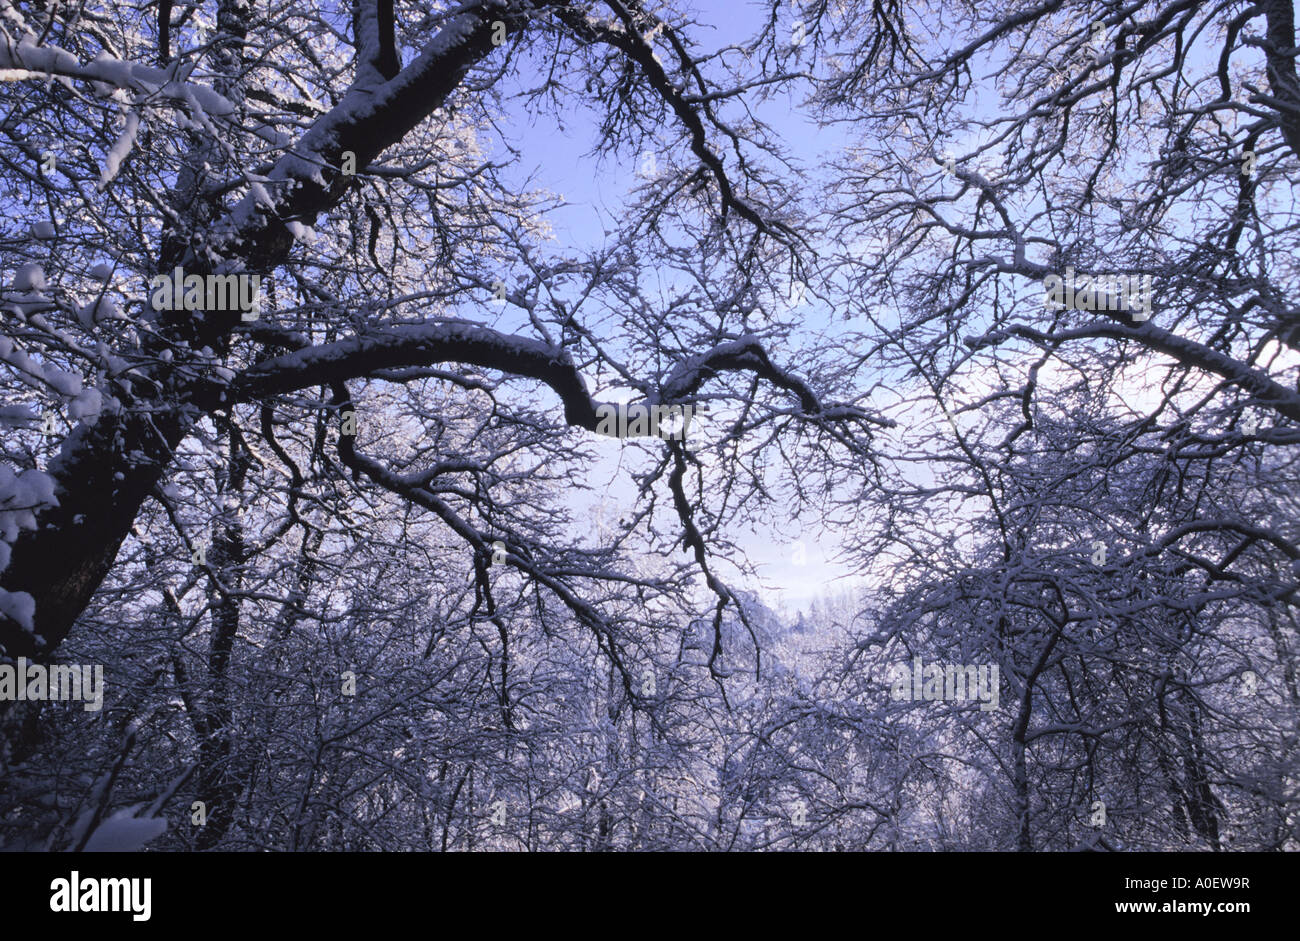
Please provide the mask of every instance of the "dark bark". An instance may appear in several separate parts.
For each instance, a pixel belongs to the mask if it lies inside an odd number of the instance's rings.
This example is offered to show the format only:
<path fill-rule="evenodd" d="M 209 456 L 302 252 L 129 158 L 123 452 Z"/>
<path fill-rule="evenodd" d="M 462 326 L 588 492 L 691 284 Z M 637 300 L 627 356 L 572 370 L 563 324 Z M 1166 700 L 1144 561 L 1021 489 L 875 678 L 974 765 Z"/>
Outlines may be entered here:
<path fill-rule="evenodd" d="M 230 668 L 235 639 L 240 623 L 240 591 L 242 587 L 245 546 L 243 527 L 234 508 L 228 505 L 222 513 L 213 542 L 209 562 L 220 583 L 214 587 L 211 606 L 212 632 L 208 661 L 208 697 L 201 724 L 205 736 L 200 743 L 196 793 L 207 805 L 207 824 L 198 833 L 197 846 L 200 850 L 214 847 L 230 829 L 241 784 L 232 763 L 234 749 L 230 689 Z M 218 499 L 233 497 L 242 506 L 244 488 L 251 457 L 233 424 L 227 422 L 227 438 L 230 449 L 226 479 L 218 494 Z"/>
<path fill-rule="evenodd" d="M 166 65 L 170 60 L 170 39 L 171 17 L 173 5 L 173 0 L 159 0 L 157 21 L 158 37 L 158 61 L 160 65 Z"/>
<path fill-rule="evenodd" d="M 13 545 L 11 562 L 0 576 L 0 588 L 30 594 L 35 601 L 34 636 L 10 619 L 0 617 L 0 656 L 46 660 L 63 640 L 107 574 L 144 500 L 164 476 L 174 451 L 203 412 L 213 411 L 221 402 L 208 394 L 199 406 L 193 388 L 181 384 L 168 367 L 138 369 L 138 398 L 125 397 L 122 416 L 107 415 L 76 430 L 64 445 L 63 456 L 52 468 L 59 505 L 40 512 L 36 530 L 22 532 Z M 435 60 L 422 62 L 410 76 L 372 93 L 372 107 L 358 114 L 350 97 L 303 136 L 289 162 L 305 152 L 333 167 L 340 167 L 344 151 L 354 151 L 358 167 L 364 167 L 443 104 L 475 62 L 492 52 L 490 19 L 480 19 L 464 38 Z M 286 257 L 294 241 L 285 224 L 290 220 L 310 222 L 341 198 L 351 179 L 327 169 L 325 186 L 307 179 L 281 178 L 278 212 L 255 215 L 237 235 L 242 252 L 228 257 L 243 258 L 246 271 L 269 272 Z M 219 349 L 239 322 L 239 313 L 182 312 L 161 316 L 158 326 L 172 340 Z M 174 260 L 189 273 L 205 274 L 211 269 L 191 247 L 180 258 L 162 257 L 158 270 L 169 271 Z M 179 253 L 182 242 L 176 240 L 167 254 Z"/>
<path fill-rule="evenodd" d="M 1273 96 L 1279 100 L 1278 119 L 1283 136 L 1294 154 L 1300 158 L 1300 80 L 1297 76 L 1295 18 L 1292 0 L 1265 0 L 1263 5 L 1267 25 L 1265 49 L 1268 75 Z"/>

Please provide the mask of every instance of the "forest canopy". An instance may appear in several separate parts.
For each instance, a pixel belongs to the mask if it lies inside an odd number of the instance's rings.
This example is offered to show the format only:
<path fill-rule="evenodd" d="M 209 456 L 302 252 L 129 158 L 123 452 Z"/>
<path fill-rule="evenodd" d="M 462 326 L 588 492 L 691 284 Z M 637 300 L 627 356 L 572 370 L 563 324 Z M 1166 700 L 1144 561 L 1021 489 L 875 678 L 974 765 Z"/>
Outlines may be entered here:
<path fill-rule="evenodd" d="M 1294 0 L 1010 0 L 771 0 L 746 5 L 620 0 L 0 2 L 0 845 L 18 849 L 420 849 L 1297 850 L 1300 846 L 1300 598 L 1300 216 L 1300 86 Z"/>

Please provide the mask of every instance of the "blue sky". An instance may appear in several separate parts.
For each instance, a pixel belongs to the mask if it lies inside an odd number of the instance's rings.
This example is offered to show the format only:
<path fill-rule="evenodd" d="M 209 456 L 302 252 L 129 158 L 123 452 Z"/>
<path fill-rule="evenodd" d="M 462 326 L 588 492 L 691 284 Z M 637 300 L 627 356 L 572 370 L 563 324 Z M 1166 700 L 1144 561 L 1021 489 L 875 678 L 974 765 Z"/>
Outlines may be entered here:
<path fill-rule="evenodd" d="M 644 181 L 637 174 L 639 155 L 600 158 L 590 154 L 599 132 L 587 110 L 575 109 L 563 114 L 562 120 L 547 121 L 545 116 L 529 116 L 521 109 L 500 124 L 522 156 L 502 173 L 506 179 L 561 195 L 567 205 L 547 217 L 555 234 L 554 246 L 566 252 L 596 251 L 606 243 L 606 230 L 615 230 L 634 189 Z M 778 521 L 769 528 L 731 534 L 749 560 L 760 568 L 764 585 L 731 583 L 735 586 L 762 590 L 767 602 L 800 608 L 816 596 L 844 586 L 832 583 L 833 578 L 849 576 L 849 569 L 831 563 L 836 537 L 821 530 Z M 819 129 L 791 96 L 777 96 L 756 108 L 754 113 L 769 125 L 799 163 L 813 169 L 838 151 L 844 141 L 838 129 Z M 760 28 L 769 6 L 714 0 L 692 4 L 695 22 L 693 38 L 706 51 L 744 42 Z M 633 493 L 621 443 L 605 439 L 597 444 L 602 457 L 585 479 L 595 491 L 590 504 L 606 499 L 611 508 L 631 506 Z M 822 330 L 837 323 L 830 312 L 812 298 L 801 308 L 811 329 Z M 509 155 L 498 142 L 489 153 L 496 160 Z M 793 21 L 788 9 L 784 18 Z"/>
<path fill-rule="evenodd" d="M 523 155 L 504 174 L 505 178 L 558 194 L 569 204 L 548 216 L 554 230 L 555 246 L 571 252 L 597 249 L 606 243 L 605 230 L 614 230 L 633 189 L 645 181 L 637 175 L 639 154 L 622 159 L 589 155 L 599 135 L 590 112 L 577 109 L 564 113 L 561 121 L 547 121 L 545 115 L 530 117 L 521 111 L 501 123 Z M 767 590 L 762 593 L 771 602 L 797 607 L 828 590 L 840 590 L 844 583 L 831 584 L 832 579 L 850 575 L 850 569 L 830 563 L 837 543 L 834 534 L 782 522 L 763 532 L 736 531 L 730 534 L 750 561 L 760 567 Z M 798 163 L 812 170 L 837 153 L 845 141 L 838 128 L 820 129 L 792 96 L 778 96 L 754 108 L 756 116 L 768 124 Z M 705 51 L 746 42 L 760 27 L 769 6 L 715 0 L 690 4 L 698 24 L 690 33 Z M 633 497 L 626 466 L 620 464 L 622 445 L 615 441 L 601 441 L 602 459 L 586 479 L 598 492 L 616 506 L 629 506 Z M 812 297 L 801 309 L 809 327 L 818 332 L 838 324 L 832 313 Z M 500 146 L 491 156 L 506 155 Z M 734 586 L 758 590 L 756 584 Z M 792 22 L 794 18 L 787 9 L 784 19 Z"/>

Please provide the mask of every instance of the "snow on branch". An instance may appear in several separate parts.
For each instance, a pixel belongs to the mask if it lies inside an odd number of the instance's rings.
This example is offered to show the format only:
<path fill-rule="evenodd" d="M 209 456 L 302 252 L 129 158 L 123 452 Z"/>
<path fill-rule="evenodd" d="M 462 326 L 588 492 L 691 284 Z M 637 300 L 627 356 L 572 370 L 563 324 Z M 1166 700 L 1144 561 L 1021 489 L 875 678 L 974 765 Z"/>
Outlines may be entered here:
<path fill-rule="evenodd" d="M 472 66 L 495 48 L 491 40 L 493 19 L 506 19 L 517 25 L 522 17 L 507 4 L 488 3 L 456 13 L 425 45 L 418 57 L 388 80 L 373 67 L 363 68 L 336 106 L 322 116 L 279 158 L 259 192 L 250 191 L 214 228 L 214 250 L 219 254 L 273 260 L 283 255 L 294 242 L 286 226 L 289 220 L 308 225 L 335 201 L 349 181 L 341 170 L 344 153 L 351 153 L 358 169 L 366 166 L 437 110 L 459 85 Z"/>
<path fill-rule="evenodd" d="M 460 319 L 418 324 L 404 324 L 381 328 L 332 343 L 304 348 L 260 362 L 241 373 L 231 384 L 234 399 L 248 401 L 322 384 L 379 375 L 388 370 L 457 362 L 539 380 L 555 391 L 563 403 L 567 423 L 593 431 L 598 430 L 598 411 L 604 404 L 591 399 L 584 378 L 566 350 L 532 338 L 510 335 Z M 704 353 L 687 357 L 671 373 L 652 403 L 683 401 L 696 392 L 707 380 L 724 371 L 747 371 L 797 396 L 804 418 L 823 420 L 863 419 L 885 427 L 890 423 L 853 406 L 839 405 L 825 408 L 805 381 L 775 366 L 757 338 L 750 336 L 719 344 Z"/>
<path fill-rule="evenodd" d="M 969 337 L 964 341 L 969 348 L 977 350 L 996 345 L 1012 337 L 1030 340 L 1040 344 L 1052 344 L 1074 340 L 1102 337 L 1133 340 L 1153 350 L 1166 354 L 1183 365 L 1200 369 L 1219 376 L 1254 396 L 1260 405 L 1270 407 L 1290 419 L 1300 422 L 1300 395 L 1284 387 L 1263 373 L 1223 353 L 1148 322 L 1137 326 L 1128 326 L 1118 323 L 1100 322 L 1076 329 L 1049 333 L 1017 324 L 977 337 Z"/>
<path fill-rule="evenodd" d="M 186 81 L 190 69 L 178 60 L 167 70 L 113 58 L 102 52 L 93 60 L 83 64 L 71 53 L 57 47 L 35 44 L 29 35 L 16 43 L 8 35 L 0 37 L 0 80 L 21 81 L 50 76 L 81 79 L 100 83 L 134 93 L 138 96 L 170 100 L 191 108 L 198 106 L 206 116 L 227 117 L 236 114 L 236 106 L 228 99 L 210 87 Z"/>

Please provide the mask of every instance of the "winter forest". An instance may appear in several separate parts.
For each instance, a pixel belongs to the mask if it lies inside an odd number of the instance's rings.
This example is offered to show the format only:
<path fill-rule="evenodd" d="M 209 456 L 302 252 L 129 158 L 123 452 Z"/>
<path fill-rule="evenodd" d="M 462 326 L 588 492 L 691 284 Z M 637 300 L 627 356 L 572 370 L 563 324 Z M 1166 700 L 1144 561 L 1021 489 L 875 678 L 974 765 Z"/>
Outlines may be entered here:
<path fill-rule="evenodd" d="M 0 0 L 0 850 L 1212 851 L 1300 849 L 1300 86 L 1295 0 Z"/>

